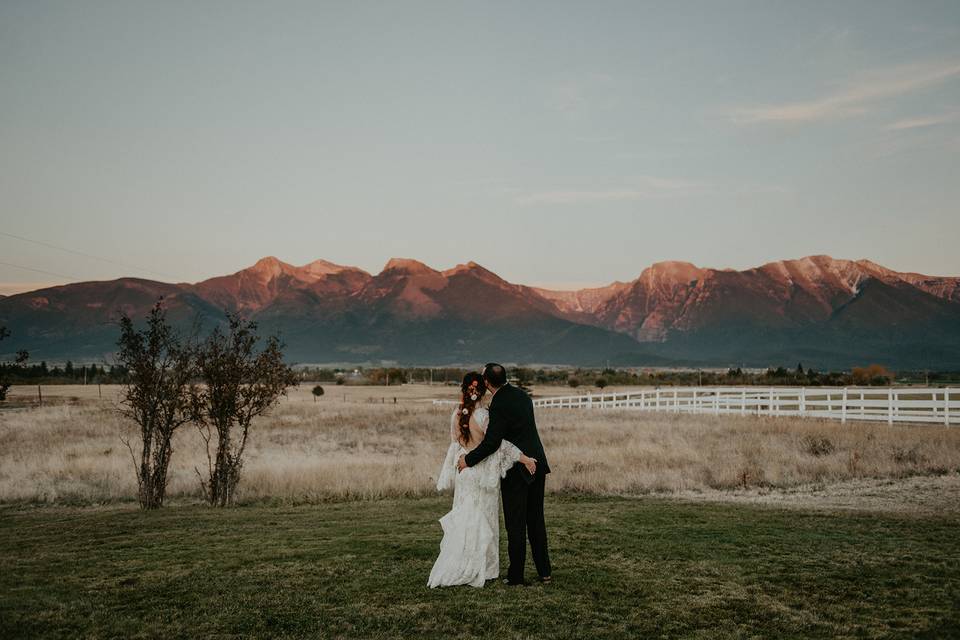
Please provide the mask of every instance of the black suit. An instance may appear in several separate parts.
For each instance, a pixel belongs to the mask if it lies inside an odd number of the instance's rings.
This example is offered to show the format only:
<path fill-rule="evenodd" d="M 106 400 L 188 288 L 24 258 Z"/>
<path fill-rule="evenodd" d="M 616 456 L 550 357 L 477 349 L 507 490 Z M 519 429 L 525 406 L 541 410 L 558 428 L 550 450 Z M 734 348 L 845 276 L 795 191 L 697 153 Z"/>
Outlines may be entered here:
<path fill-rule="evenodd" d="M 489 409 L 489 423 L 484 439 L 476 448 L 465 456 L 467 466 L 473 466 L 498 450 L 503 439 L 512 443 L 526 455 L 537 460 L 537 469 L 533 482 L 526 483 L 519 462 L 512 467 L 501 482 L 501 490 L 510 564 L 507 578 L 512 582 L 523 581 L 526 552 L 526 539 L 528 535 L 534 561 L 539 575 L 543 577 L 551 575 L 544 515 L 544 498 L 545 476 L 550 470 L 536 426 L 532 401 L 526 393 L 507 383 L 493 397 Z"/>

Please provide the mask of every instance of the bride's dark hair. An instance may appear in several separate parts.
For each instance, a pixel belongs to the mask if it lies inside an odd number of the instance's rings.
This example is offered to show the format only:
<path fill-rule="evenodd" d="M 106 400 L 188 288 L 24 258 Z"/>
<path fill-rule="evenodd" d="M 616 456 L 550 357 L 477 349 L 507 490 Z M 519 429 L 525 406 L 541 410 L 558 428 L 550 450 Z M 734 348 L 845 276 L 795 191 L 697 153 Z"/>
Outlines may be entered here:
<path fill-rule="evenodd" d="M 474 372 L 469 372 L 464 376 L 461 386 L 461 401 L 458 407 L 459 440 L 465 445 L 470 441 L 470 432 L 469 425 L 470 419 L 486 391 L 486 384 L 481 374 Z"/>

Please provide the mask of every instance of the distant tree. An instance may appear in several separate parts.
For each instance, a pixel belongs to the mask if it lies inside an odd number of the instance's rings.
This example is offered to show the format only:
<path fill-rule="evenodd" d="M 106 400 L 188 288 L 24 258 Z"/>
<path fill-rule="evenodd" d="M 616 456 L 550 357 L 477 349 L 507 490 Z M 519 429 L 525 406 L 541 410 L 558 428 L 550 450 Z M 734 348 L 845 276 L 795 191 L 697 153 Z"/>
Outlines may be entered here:
<path fill-rule="evenodd" d="M 132 456 L 138 484 L 138 498 L 141 509 L 155 509 L 161 507 L 164 501 L 168 470 L 173 451 L 172 438 L 176 430 L 191 419 L 192 413 L 189 385 L 193 374 L 192 349 L 167 322 L 161 302 L 157 302 L 148 316 L 146 329 L 137 330 L 129 316 L 122 314 L 120 321 L 121 334 L 118 343 L 117 362 L 130 374 L 121 392 L 120 413 L 139 426 L 140 443 L 138 457 L 128 438 L 121 438 Z"/>
<path fill-rule="evenodd" d="M 374 369 L 370 370 L 367 377 L 370 383 L 374 385 L 384 385 L 388 386 L 408 383 L 408 378 L 407 371 L 400 368 L 388 368 L 384 369 Z"/>
<path fill-rule="evenodd" d="M 512 381 L 515 385 L 515 386 L 528 395 L 532 395 L 532 390 L 530 386 L 535 376 L 535 372 L 529 369 L 523 368 L 517 368 L 512 371 Z"/>
<path fill-rule="evenodd" d="M 570 377 L 567 382 L 568 384 L 571 388 L 575 388 L 579 387 L 580 383 L 579 379 L 575 377 Z"/>
<path fill-rule="evenodd" d="M 602 390 L 603 389 L 607 386 L 608 386 L 608 382 L 605 378 L 601 377 L 596 379 L 595 384 L 596 387 Z"/>
<path fill-rule="evenodd" d="M 880 364 L 872 364 L 865 367 L 856 367 L 852 369 L 851 373 L 854 385 L 865 385 L 884 386 L 892 383 L 894 378 L 894 374 Z"/>
<path fill-rule="evenodd" d="M 312 394 L 314 397 L 316 403 L 316 399 L 324 395 L 325 392 L 323 387 L 320 385 L 315 385 L 312 390 Z"/>
<path fill-rule="evenodd" d="M 224 507 L 232 504 L 241 474 L 244 453 L 253 420 L 273 407 L 289 386 L 297 384 L 296 374 L 283 360 L 283 346 L 277 336 L 269 336 L 263 349 L 258 351 L 259 336 L 255 324 L 230 313 L 226 332 L 217 326 L 197 350 L 197 370 L 203 385 L 193 392 L 197 426 L 206 448 L 208 467 L 206 479 L 196 468 L 206 498 L 211 506 Z"/>
<path fill-rule="evenodd" d="M 802 363 L 798 363 L 796 371 L 797 376 L 803 376 L 804 374 L 804 369 L 802 365 Z"/>
<path fill-rule="evenodd" d="M 7 376 L 18 372 L 29 358 L 28 352 L 21 350 L 16 353 L 13 365 L 6 365 L 2 367 L 2 378 L 0 378 L 0 401 L 5 401 L 11 384 Z M 0 342 L 11 335 L 11 334 L 5 326 L 0 326 Z"/>

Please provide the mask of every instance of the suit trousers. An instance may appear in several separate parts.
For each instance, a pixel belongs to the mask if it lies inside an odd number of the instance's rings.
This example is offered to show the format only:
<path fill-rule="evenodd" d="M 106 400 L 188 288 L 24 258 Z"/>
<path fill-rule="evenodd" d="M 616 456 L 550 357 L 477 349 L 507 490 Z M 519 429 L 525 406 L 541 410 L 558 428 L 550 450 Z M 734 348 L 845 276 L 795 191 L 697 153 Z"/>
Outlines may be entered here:
<path fill-rule="evenodd" d="M 539 576 L 544 577 L 551 576 L 551 571 L 544 514 L 545 474 L 538 471 L 533 482 L 528 484 L 524 479 L 519 469 L 515 467 L 508 472 L 501 483 L 501 492 L 508 543 L 509 566 L 507 577 L 510 582 L 523 582 L 524 576 L 526 553 L 526 545 L 528 536 L 534 562 Z"/>

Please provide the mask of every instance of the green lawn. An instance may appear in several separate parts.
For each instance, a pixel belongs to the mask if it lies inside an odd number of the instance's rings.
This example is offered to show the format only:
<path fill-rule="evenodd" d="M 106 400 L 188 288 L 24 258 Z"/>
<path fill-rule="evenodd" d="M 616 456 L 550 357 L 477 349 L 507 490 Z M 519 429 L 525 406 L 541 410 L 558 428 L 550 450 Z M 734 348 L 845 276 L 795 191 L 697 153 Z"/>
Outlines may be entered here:
<path fill-rule="evenodd" d="M 438 548 L 440 529 L 436 521 L 448 508 L 449 498 L 327 504 L 312 506 L 248 506 L 218 511 L 192 506 L 175 506 L 150 514 L 130 509 L 0 508 L 0 637 L 184 637 L 410 637 L 585 638 L 656 637 L 960 637 L 960 522 L 955 515 L 940 519 L 817 513 L 643 499 L 550 498 L 547 506 L 556 584 L 513 589 L 492 582 L 487 588 L 426 589 L 425 582 Z"/>

